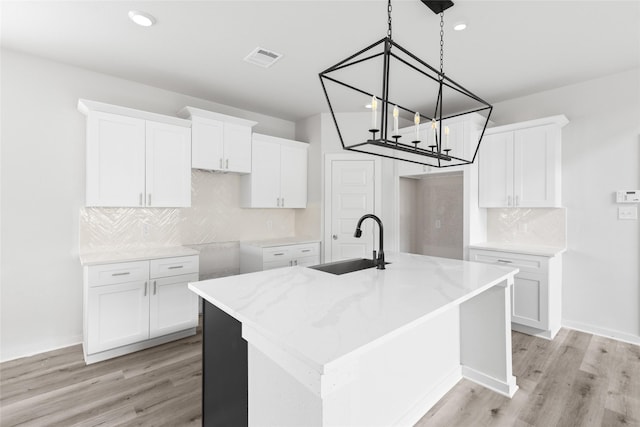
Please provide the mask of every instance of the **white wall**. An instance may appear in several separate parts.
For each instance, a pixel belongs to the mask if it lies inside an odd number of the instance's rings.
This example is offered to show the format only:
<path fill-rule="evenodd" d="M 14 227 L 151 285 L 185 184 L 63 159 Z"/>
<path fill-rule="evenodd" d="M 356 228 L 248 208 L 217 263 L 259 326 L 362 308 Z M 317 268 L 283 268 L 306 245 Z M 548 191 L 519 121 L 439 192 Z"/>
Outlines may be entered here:
<path fill-rule="evenodd" d="M 640 343 L 640 229 L 638 221 L 617 220 L 617 205 L 614 198 L 614 190 L 640 189 L 640 70 L 636 69 L 606 77 L 496 104 L 492 118 L 499 125 L 565 113 L 570 122 L 562 132 L 562 201 L 567 210 L 567 235 L 568 251 L 563 258 L 563 323 L 567 326 Z"/>
<path fill-rule="evenodd" d="M 77 257 L 78 245 L 79 214 L 84 201 L 85 161 L 85 117 L 76 110 L 77 98 L 86 98 L 173 116 L 181 108 L 188 105 L 258 121 L 257 132 L 288 138 L 294 138 L 295 125 L 291 122 L 238 109 L 81 69 L 9 51 L 2 51 L 1 76 L 1 135 L 2 139 L 1 156 L 1 271 L 0 360 L 6 360 L 80 342 L 82 333 L 82 271 Z"/>

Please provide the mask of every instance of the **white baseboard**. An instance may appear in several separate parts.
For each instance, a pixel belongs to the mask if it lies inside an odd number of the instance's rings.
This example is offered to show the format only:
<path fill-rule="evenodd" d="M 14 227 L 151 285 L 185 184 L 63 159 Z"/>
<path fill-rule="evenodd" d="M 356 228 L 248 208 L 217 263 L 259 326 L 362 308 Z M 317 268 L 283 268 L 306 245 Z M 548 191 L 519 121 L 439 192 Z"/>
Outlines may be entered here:
<path fill-rule="evenodd" d="M 28 348 L 16 349 L 12 349 L 12 351 L 8 351 L 9 355 L 5 358 L 0 359 L 0 363 L 8 362 L 14 360 L 22 358 L 34 356 L 39 354 L 57 350 L 77 345 L 82 344 L 83 340 L 83 336 L 81 335 L 71 337 L 63 342 L 36 349 Z"/>
<path fill-rule="evenodd" d="M 555 330 L 543 330 L 519 324 L 512 322 L 511 325 L 511 329 L 515 331 L 523 333 L 534 336 L 548 340 L 553 340 L 560 328 L 559 327 Z"/>
<path fill-rule="evenodd" d="M 502 381 L 464 365 L 462 367 L 462 373 L 463 377 L 469 380 L 496 392 L 507 397 L 512 398 L 515 393 L 519 388 L 516 383 L 516 378 L 511 375 L 507 382 Z"/>
<path fill-rule="evenodd" d="M 640 345 L 640 336 L 617 331 L 569 320 L 563 319 L 562 322 L 562 326 L 568 329 L 571 329 L 595 335 L 613 339 L 631 344 Z"/>

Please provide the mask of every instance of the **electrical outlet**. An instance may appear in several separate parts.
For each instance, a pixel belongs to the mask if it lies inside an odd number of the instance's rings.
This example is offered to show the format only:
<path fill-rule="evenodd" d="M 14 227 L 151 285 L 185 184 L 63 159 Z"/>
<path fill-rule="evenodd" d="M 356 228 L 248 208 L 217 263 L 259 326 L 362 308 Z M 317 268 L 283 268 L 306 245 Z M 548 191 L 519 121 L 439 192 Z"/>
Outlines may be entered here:
<path fill-rule="evenodd" d="M 624 207 L 618 207 L 618 219 L 621 220 L 637 220 L 638 218 L 637 211 L 637 207 L 635 206 L 626 206 Z"/>

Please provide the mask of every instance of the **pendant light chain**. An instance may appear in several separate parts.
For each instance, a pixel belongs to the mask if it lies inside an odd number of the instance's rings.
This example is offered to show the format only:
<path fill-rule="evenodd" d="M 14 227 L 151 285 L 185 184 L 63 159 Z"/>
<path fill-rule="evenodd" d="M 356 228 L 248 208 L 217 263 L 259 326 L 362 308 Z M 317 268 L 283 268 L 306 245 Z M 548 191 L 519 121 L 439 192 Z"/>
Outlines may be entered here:
<path fill-rule="evenodd" d="M 388 32 L 387 34 L 389 39 L 393 38 L 392 37 L 392 20 L 391 15 L 392 9 L 391 0 L 388 0 Z"/>
<path fill-rule="evenodd" d="M 440 15 L 440 69 L 440 75 L 439 79 L 442 80 L 444 75 L 443 70 L 443 56 L 444 39 L 443 41 L 444 35 L 444 12 L 441 12 Z"/>

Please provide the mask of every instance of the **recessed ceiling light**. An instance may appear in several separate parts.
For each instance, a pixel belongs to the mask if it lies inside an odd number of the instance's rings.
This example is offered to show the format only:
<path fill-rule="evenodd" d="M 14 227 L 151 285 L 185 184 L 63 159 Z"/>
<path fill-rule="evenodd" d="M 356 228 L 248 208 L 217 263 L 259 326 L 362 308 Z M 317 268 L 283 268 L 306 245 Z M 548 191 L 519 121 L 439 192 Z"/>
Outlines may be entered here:
<path fill-rule="evenodd" d="M 461 31 L 465 29 L 466 29 L 467 26 L 465 22 L 459 22 L 455 24 L 453 28 L 456 31 Z"/>
<path fill-rule="evenodd" d="M 156 19 L 151 15 L 147 13 L 139 11 L 132 10 L 128 12 L 129 18 L 138 25 L 145 27 L 150 27 L 156 23 Z"/>

